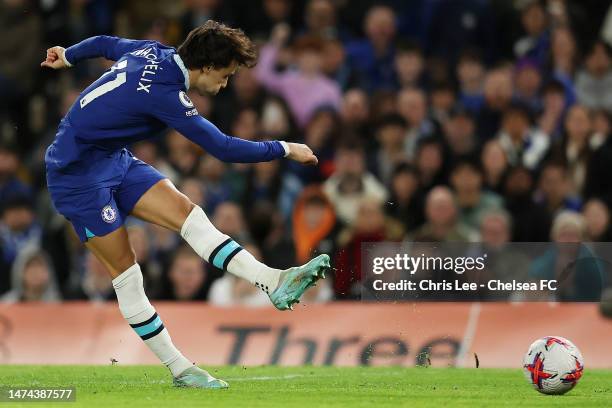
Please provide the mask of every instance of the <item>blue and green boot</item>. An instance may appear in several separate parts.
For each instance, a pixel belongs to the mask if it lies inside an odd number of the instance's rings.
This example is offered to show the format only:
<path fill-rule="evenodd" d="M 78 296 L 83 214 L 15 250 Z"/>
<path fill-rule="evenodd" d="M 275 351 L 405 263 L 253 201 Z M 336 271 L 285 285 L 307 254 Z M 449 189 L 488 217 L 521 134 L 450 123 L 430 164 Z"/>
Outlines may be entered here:
<path fill-rule="evenodd" d="M 325 254 L 321 254 L 304 265 L 297 267 L 290 268 L 281 272 L 277 288 L 269 295 L 272 302 L 277 309 L 282 310 L 293 309 L 293 304 L 298 303 L 301 296 L 310 287 L 315 285 L 318 280 L 325 278 L 325 272 L 330 269 L 330 257 Z"/>
<path fill-rule="evenodd" d="M 207 389 L 221 389 L 228 388 L 229 384 L 222 380 L 215 378 L 206 371 L 194 365 L 195 366 L 190 367 L 181 373 L 178 377 L 174 377 L 173 382 L 174 386 L 179 387 L 206 388 Z"/>

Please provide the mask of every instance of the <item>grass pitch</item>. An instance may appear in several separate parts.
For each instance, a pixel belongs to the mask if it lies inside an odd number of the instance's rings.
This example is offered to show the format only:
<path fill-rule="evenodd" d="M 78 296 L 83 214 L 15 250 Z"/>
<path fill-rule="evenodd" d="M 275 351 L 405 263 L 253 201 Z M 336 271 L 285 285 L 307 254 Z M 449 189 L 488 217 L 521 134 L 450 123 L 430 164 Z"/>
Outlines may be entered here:
<path fill-rule="evenodd" d="M 501 407 L 555 407 L 559 406 L 612 407 L 612 371 L 585 369 L 585 375 L 575 389 L 562 396 L 543 396 L 531 388 L 519 369 L 482 369 L 373 367 L 349 368 L 323 367 L 238 367 L 234 366 L 211 368 L 209 372 L 230 382 L 229 390 L 206 390 L 173 388 L 169 373 L 165 368 L 158 366 L 0 366 L 0 386 L 23 387 L 76 387 L 76 403 L 13 402 L 0 404 L 9 407 L 25 406 L 107 407 L 164 407 L 168 408 L 189 407 L 309 407 L 441 407 Z"/>

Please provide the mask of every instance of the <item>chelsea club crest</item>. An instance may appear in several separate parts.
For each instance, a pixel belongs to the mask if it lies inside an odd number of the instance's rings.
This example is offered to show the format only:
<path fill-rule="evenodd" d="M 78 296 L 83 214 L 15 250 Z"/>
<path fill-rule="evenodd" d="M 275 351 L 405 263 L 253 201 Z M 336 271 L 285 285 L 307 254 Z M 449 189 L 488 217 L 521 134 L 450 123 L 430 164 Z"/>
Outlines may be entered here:
<path fill-rule="evenodd" d="M 111 205 L 107 205 L 102 209 L 101 214 L 103 220 L 107 223 L 113 223 L 116 219 L 116 211 Z"/>

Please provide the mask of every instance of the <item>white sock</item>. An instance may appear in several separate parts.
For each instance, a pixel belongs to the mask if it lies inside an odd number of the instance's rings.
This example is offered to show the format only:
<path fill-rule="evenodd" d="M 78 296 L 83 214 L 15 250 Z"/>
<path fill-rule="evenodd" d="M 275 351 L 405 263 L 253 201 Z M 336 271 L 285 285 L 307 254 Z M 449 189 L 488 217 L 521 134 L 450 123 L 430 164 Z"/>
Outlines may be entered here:
<path fill-rule="evenodd" d="M 142 273 L 138 264 L 136 263 L 111 281 L 116 293 L 120 310 L 123 316 L 150 349 L 171 372 L 174 377 L 178 376 L 181 372 L 194 365 L 173 345 L 169 334 L 147 297 L 144 290 Z"/>
<path fill-rule="evenodd" d="M 281 270 L 269 267 L 258 261 L 247 251 L 226 235 L 217 230 L 200 207 L 196 205 L 187 218 L 181 229 L 181 235 L 185 240 L 195 251 L 202 258 L 220 269 L 226 270 L 234 275 L 244 279 L 257 286 L 267 293 L 272 292 L 278 284 Z"/>

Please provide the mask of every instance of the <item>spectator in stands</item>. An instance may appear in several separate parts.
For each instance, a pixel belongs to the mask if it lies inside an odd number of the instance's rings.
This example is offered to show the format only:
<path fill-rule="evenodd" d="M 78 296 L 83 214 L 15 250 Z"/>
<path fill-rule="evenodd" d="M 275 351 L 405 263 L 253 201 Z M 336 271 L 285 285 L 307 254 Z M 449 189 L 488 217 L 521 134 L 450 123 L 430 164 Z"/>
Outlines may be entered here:
<path fill-rule="evenodd" d="M 237 112 L 231 125 L 231 134 L 242 139 L 249 140 L 256 140 L 261 131 L 260 126 L 259 116 L 257 112 L 254 108 L 245 108 Z"/>
<path fill-rule="evenodd" d="M 485 246 L 489 249 L 503 249 L 507 243 L 511 242 L 512 230 L 512 218 L 510 214 L 502 208 L 495 208 L 483 213 L 481 218 L 479 228 L 482 241 Z"/>
<path fill-rule="evenodd" d="M 563 139 L 555 144 L 551 152 L 551 158 L 555 160 L 559 160 L 565 163 L 568 169 L 568 173 L 570 182 L 570 193 L 581 196 L 586 180 L 586 176 L 591 152 L 591 148 L 589 144 L 592 133 L 592 122 L 589 110 L 581 105 L 574 105 L 569 110 L 564 124 L 565 132 Z"/>
<path fill-rule="evenodd" d="M 296 261 L 295 246 L 290 233 L 290 225 L 288 225 L 288 219 L 285 214 L 279 211 L 279 207 L 267 201 L 257 201 L 251 205 L 245 213 L 247 214 L 248 228 L 253 242 L 257 242 L 261 251 L 263 260 L 265 264 L 278 269 L 287 269 L 296 265 Z"/>
<path fill-rule="evenodd" d="M 178 188 L 195 204 L 202 207 L 205 207 L 206 200 L 205 193 L 204 185 L 199 179 L 191 177 L 187 177 L 182 180 Z"/>
<path fill-rule="evenodd" d="M 25 0 L 0 1 L 0 35 L 3 40 L 0 44 L 0 89 L 2 89 L 2 98 L 0 98 L 0 119 L 10 123 L 11 130 L 19 129 L 19 141 L 22 147 L 31 147 L 33 142 L 30 138 L 27 124 L 29 111 L 21 107 L 27 106 L 30 93 L 35 90 L 38 66 L 37 62 L 41 52 L 44 52 L 40 37 L 43 30 L 43 23 L 40 15 L 32 10 L 33 8 L 29 1 Z M 13 132 L 13 138 L 18 136 Z"/>
<path fill-rule="evenodd" d="M 557 162 L 546 162 L 543 166 L 541 171 L 535 198 L 537 202 L 544 206 L 553 218 L 559 211 L 568 210 L 579 212 L 581 208 L 581 203 L 579 198 L 571 195 L 567 169 L 563 163 Z"/>
<path fill-rule="evenodd" d="M 595 242 L 612 242 L 612 230 L 609 207 L 601 200 L 594 198 L 587 201 L 584 205 L 582 210 L 582 214 L 585 220 L 586 226 L 586 241 Z"/>
<path fill-rule="evenodd" d="M 459 222 L 476 230 L 480 224 L 483 214 L 494 209 L 499 209 L 503 207 L 503 201 L 501 197 L 493 192 L 483 190 L 483 176 L 482 171 L 476 160 L 469 158 L 463 158 L 456 162 L 451 172 L 450 178 L 450 182 L 455 194 L 455 200 L 459 212 L 458 217 Z"/>
<path fill-rule="evenodd" d="M 484 102 L 479 112 L 477 122 L 479 140 L 482 144 L 495 136 L 500 128 L 503 114 L 511 104 L 513 91 L 511 73 L 508 69 L 497 68 L 497 69 L 489 71 L 486 75 L 484 83 Z"/>
<path fill-rule="evenodd" d="M 436 125 L 436 129 L 437 129 L 444 125 L 450 116 L 452 110 L 457 104 L 457 96 L 453 85 L 449 82 L 438 82 L 433 84 L 430 91 L 430 115 L 432 120 Z"/>
<path fill-rule="evenodd" d="M 116 299 L 116 295 L 107 269 L 90 251 L 86 252 L 83 271 L 78 278 L 77 287 L 68 289 L 68 299 L 73 300 L 87 300 L 95 302 L 101 302 Z M 153 299 L 156 295 L 147 288 L 148 293 Z"/>
<path fill-rule="evenodd" d="M 545 9 L 542 3 L 538 1 L 529 1 L 523 8 L 521 12 L 521 22 L 525 35 L 518 40 L 514 45 L 514 52 L 517 58 L 527 57 L 535 59 L 540 65 L 544 65 L 550 45 L 550 37 L 548 17 Z"/>
<path fill-rule="evenodd" d="M 443 130 L 444 140 L 449 152 L 450 157 L 454 158 L 474 154 L 478 147 L 478 142 L 476 134 L 476 125 L 472 113 L 461 105 L 456 105 L 450 112 L 448 120 L 444 123 Z"/>
<path fill-rule="evenodd" d="M 583 194 L 584 198 L 598 197 L 605 201 L 610 208 L 612 208 L 612 179 L 609 175 L 609 168 L 612 161 L 612 119 L 611 114 L 601 110 L 594 112 L 593 121 L 593 128 L 594 132 L 590 140 L 590 146 L 592 150 L 589 161 Z"/>
<path fill-rule="evenodd" d="M 425 61 L 423 53 L 419 46 L 415 44 L 407 44 L 398 48 L 395 56 L 394 67 L 397 73 L 398 87 L 399 89 L 408 88 L 424 88 L 427 84 L 424 76 L 425 70 Z"/>
<path fill-rule="evenodd" d="M 518 281 L 523 282 L 527 281 L 530 260 L 526 253 L 527 246 L 509 245 L 512 237 L 512 219 L 510 214 L 503 209 L 498 208 L 484 213 L 481 219 L 480 230 L 482 244 L 481 253 L 486 255 L 485 270 L 477 275 L 477 279 L 467 275 L 468 280 L 486 284 L 490 279 L 498 279 L 504 282 Z M 499 300 L 508 298 L 511 293 L 504 291 L 483 291 L 487 300 Z"/>
<path fill-rule="evenodd" d="M 329 179 L 323 184 L 323 190 L 334 206 L 338 218 L 343 222 L 349 225 L 355 223 L 360 202 L 365 198 L 374 198 L 384 203 L 388 194 L 385 188 L 371 173 L 367 172 L 365 164 L 365 155 L 362 146 L 355 142 L 349 141 L 338 147 L 335 160 L 335 171 Z"/>
<path fill-rule="evenodd" d="M 416 231 L 411 239 L 417 241 L 452 242 L 474 242 L 478 240 L 478 233 L 474 230 L 459 221 L 457 204 L 450 189 L 442 186 L 434 187 L 428 194 L 425 203 L 425 224 Z"/>
<path fill-rule="evenodd" d="M 344 126 L 349 129 L 347 133 L 356 135 L 365 140 L 369 135 L 370 102 L 366 93 L 362 90 L 358 88 L 351 88 L 344 93 L 341 111 L 341 118 Z"/>
<path fill-rule="evenodd" d="M 514 104 L 503 113 L 502 126 L 497 136 L 497 139 L 504 150 L 511 165 L 522 165 L 531 170 L 536 169 L 541 161 L 548 151 L 550 144 L 549 136 L 545 134 L 540 130 L 531 126 L 531 114 L 526 106 L 519 104 Z"/>
<path fill-rule="evenodd" d="M 199 161 L 199 155 L 202 149 L 175 130 L 170 130 L 166 136 L 165 140 L 166 144 L 168 159 L 169 163 L 179 176 L 193 175 L 197 168 Z"/>
<path fill-rule="evenodd" d="M 164 300 L 185 301 L 206 300 L 211 282 L 202 260 L 189 246 L 181 245 L 175 252 L 166 275 L 167 283 L 163 285 L 163 289 L 159 299 Z"/>
<path fill-rule="evenodd" d="M 212 116 L 214 123 L 218 124 L 219 128 L 224 131 L 229 131 L 232 122 L 235 116 L 236 112 L 248 108 L 257 108 L 261 106 L 265 98 L 265 92 L 255 77 L 255 70 L 251 68 L 241 67 L 232 78 L 232 86 L 226 91 L 221 93 L 215 97 L 212 109 Z M 262 116 L 262 122 L 266 118 Z"/>
<path fill-rule="evenodd" d="M 503 184 L 509 168 L 508 160 L 506 154 L 498 140 L 491 140 L 484 145 L 481 154 L 481 161 L 483 169 L 483 184 L 486 189 L 503 195 Z"/>
<path fill-rule="evenodd" d="M 407 123 L 401 115 L 397 114 L 388 114 L 380 119 L 375 134 L 380 147 L 376 151 L 371 153 L 369 159 L 369 168 L 375 176 L 385 184 L 389 184 L 392 172 L 395 166 L 401 162 L 408 161 L 408 155 L 406 151 L 406 135 Z"/>
<path fill-rule="evenodd" d="M 447 180 L 447 174 L 445 160 L 444 149 L 442 143 L 436 139 L 429 138 L 424 140 L 417 146 L 416 157 L 414 161 L 420 176 L 420 180 L 422 188 L 426 192 L 430 190 L 434 187 L 441 184 L 445 184 Z"/>
<path fill-rule="evenodd" d="M 13 196 L 2 202 L 0 222 L 0 249 L 3 262 L 10 265 L 24 248 L 31 246 L 41 247 L 42 229 L 36 219 L 36 215 L 34 211 L 33 204 L 29 198 L 21 196 Z"/>
<path fill-rule="evenodd" d="M 425 221 L 423 211 L 423 193 L 420 184 L 419 173 L 415 167 L 407 163 L 400 163 L 395 167 L 391 176 L 390 187 L 390 197 L 385 206 L 386 214 L 401 223 L 408 234 L 413 233 L 415 229 L 422 225 Z"/>
<path fill-rule="evenodd" d="M 592 109 L 605 109 L 612 113 L 612 96 L 608 90 L 612 88 L 612 52 L 610 46 L 602 40 L 598 40 L 592 46 L 586 56 L 585 64 L 583 69 L 579 71 L 576 77 L 576 89 L 578 100 L 580 103 Z"/>
<path fill-rule="evenodd" d="M 479 53 L 474 50 L 468 49 L 460 55 L 456 68 L 456 74 L 459 85 L 459 102 L 467 109 L 473 113 L 479 112 L 484 102 L 483 86 L 486 71 Z"/>
<path fill-rule="evenodd" d="M 384 5 L 375 5 L 367 11 L 364 24 L 364 30 L 368 39 L 355 41 L 348 44 L 346 49 L 349 60 L 359 76 L 359 85 L 370 93 L 379 89 L 395 89 L 396 79 L 394 66 L 395 52 L 394 40 L 396 33 L 396 15 L 392 8 Z"/>
<path fill-rule="evenodd" d="M 269 96 L 262 102 L 260 116 L 261 114 L 261 136 L 265 138 L 272 138 L 280 140 L 290 140 L 294 138 L 296 133 L 295 124 L 292 118 L 286 103 L 281 98 L 274 96 Z"/>
<path fill-rule="evenodd" d="M 323 108 L 316 111 L 304 130 L 304 143 L 308 145 L 317 157 L 319 162 L 318 166 L 305 166 L 292 162 L 286 163 L 286 169 L 291 173 L 296 175 L 302 185 L 307 185 L 313 183 L 320 183 L 327 179 L 333 172 L 334 149 L 335 139 L 340 132 L 342 124 L 337 112 L 331 109 Z"/>
<path fill-rule="evenodd" d="M 254 163 L 246 174 L 246 184 L 244 193 L 242 197 L 242 206 L 246 209 L 252 206 L 256 202 L 268 202 L 277 205 L 282 186 L 282 176 L 280 172 L 280 161 L 276 160 L 267 162 Z"/>
<path fill-rule="evenodd" d="M 61 295 L 56 282 L 54 272 L 50 261 L 46 252 L 45 252 L 33 244 L 22 249 L 14 263 L 11 272 L 12 289 L 0 298 L 1 301 L 7 303 L 30 302 L 55 302 L 61 300 Z"/>
<path fill-rule="evenodd" d="M 214 213 L 219 204 L 226 201 L 237 197 L 243 193 L 245 186 L 244 175 L 235 173 L 222 162 L 211 155 L 206 155 L 201 159 L 198 171 L 198 175 L 204 189 L 204 201 L 207 212 Z"/>
<path fill-rule="evenodd" d="M 401 241 L 404 231 L 400 223 L 385 216 L 381 200 L 372 197 L 362 199 L 358 204 L 356 220 L 343 230 L 338 237 L 338 244 L 339 248 L 334 264 L 336 271 L 334 278 L 334 290 L 336 299 L 353 299 L 360 297 L 360 283 L 364 277 L 364 270 L 361 265 L 362 243 L 390 241 Z"/>
<path fill-rule="evenodd" d="M 228 235 L 238 242 L 248 243 L 251 241 L 249 232 L 248 232 L 241 207 L 234 203 L 229 201 L 219 204 L 212 216 L 212 223 L 223 233 Z"/>
<path fill-rule="evenodd" d="M 584 218 L 578 213 L 570 211 L 562 211 L 555 217 L 551 233 L 551 239 L 559 245 L 552 246 L 541 256 L 533 260 L 529 270 L 529 276 L 534 279 L 557 279 L 557 290 L 548 295 L 553 299 L 560 301 L 598 301 L 605 284 L 605 267 L 588 246 L 582 243 L 586 238 L 586 227 Z"/>
<path fill-rule="evenodd" d="M 568 91 L 574 92 L 572 77 L 576 68 L 577 56 L 576 43 L 572 31 L 566 26 L 558 26 L 553 29 L 552 34 L 550 62 L 552 71 L 556 78 L 562 82 Z"/>
<path fill-rule="evenodd" d="M 558 81 L 552 79 L 544 88 L 542 92 L 542 111 L 537 122 L 538 126 L 545 134 L 550 135 L 551 140 L 555 141 L 559 139 L 562 133 L 564 115 L 570 104 L 566 96 L 565 90 L 562 84 Z"/>
<path fill-rule="evenodd" d="M 515 96 L 517 100 L 528 108 L 532 112 L 539 112 L 541 109 L 541 101 L 539 93 L 542 85 L 542 76 L 540 72 L 539 67 L 535 61 L 526 59 L 520 61 L 515 65 L 514 79 L 516 91 Z"/>
<path fill-rule="evenodd" d="M 304 34 L 317 37 L 328 40 L 339 40 L 343 41 L 347 39 L 348 35 L 338 24 L 336 5 L 332 0 L 310 0 L 306 5 L 304 19 L 305 25 L 304 30 Z"/>
<path fill-rule="evenodd" d="M 330 106 L 336 109 L 340 109 L 341 99 L 340 89 L 337 83 L 326 77 L 322 72 L 322 63 L 323 41 L 315 37 L 302 37 L 295 41 L 292 48 L 297 66 L 297 70 L 290 70 L 280 73 L 275 70 L 275 66 L 280 48 L 286 41 L 289 35 L 288 27 L 283 25 L 275 27 L 269 43 L 262 48 L 258 64 L 255 69 L 256 77 L 263 85 L 269 91 L 283 97 L 287 102 L 298 125 L 303 128 L 316 110 L 323 106 Z"/>
<path fill-rule="evenodd" d="M 416 147 L 420 141 L 437 134 L 438 130 L 435 124 L 428 116 L 428 112 L 427 99 L 425 94 L 422 90 L 414 88 L 401 89 L 397 96 L 397 111 L 406 121 L 408 125 L 405 146 L 408 159 L 413 159 L 415 154 Z"/>
<path fill-rule="evenodd" d="M 313 185 L 304 189 L 296 201 L 294 207 L 292 219 L 293 241 L 295 248 L 297 263 L 300 264 L 307 262 L 313 255 L 321 253 L 333 254 L 336 249 L 336 237 L 341 226 L 336 217 L 334 207 L 319 186 Z"/>
<path fill-rule="evenodd" d="M 232 17 L 226 8 L 223 7 L 223 1 L 217 0 L 191 0 L 186 2 L 186 9 L 184 13 L 181 17 L 182 28 L 184 32 L 182 37 L 184 38 L 190 30 L 204 23 L 210 19 L 221 19 L 227 22 L 232 22 Z"/>
<path fill-rule="evenodd" d="M 358 80 L 357 75 L 354 71 L 348 60 L 344 46 L 340 40 L 331 40 L 324 41 L 322 57 L 322 70 L 324 74 L 338 84 L 343 91 L 358 84 Z"/>
<path fill-rule="evenodd" d="M 513 217 L 513 229 L 512 240 L 520 242 L 544 242 L 549 240 L 549 234 L 551 223 L 551 219 L 549 214 L 544 207 L 533 200 L 534 181 L 532 175 L 528 169 L 518 166 L 510 169 L 504 183 L 504 192 L 506 207 Z"/>
<path fill-rule="evenodd" d="M 3 203 L 10 198 L 16 196 L 29 196 L 31 193 L 31 188 L 20 180 L 18 179 L 17 174 L 18 168 L 20 163 L 18 154 L 15 150 L 4 145 L 0 145 L 0 203 Z"/>
<path fill-rule="evenodd" d="M 562 25 L 554 28 L 551 35 L 551 43 L 550 56 L 547 69 L 552 73 L 553 78 L 560 82 L 564 88 L 566 97 L 570 105 L 573 105 L 576 99 L 576 95 L 574 85 L 573 78 L 577 63 L 577 57 L 576 42 L 572 32 L 567 25 Z"/>

